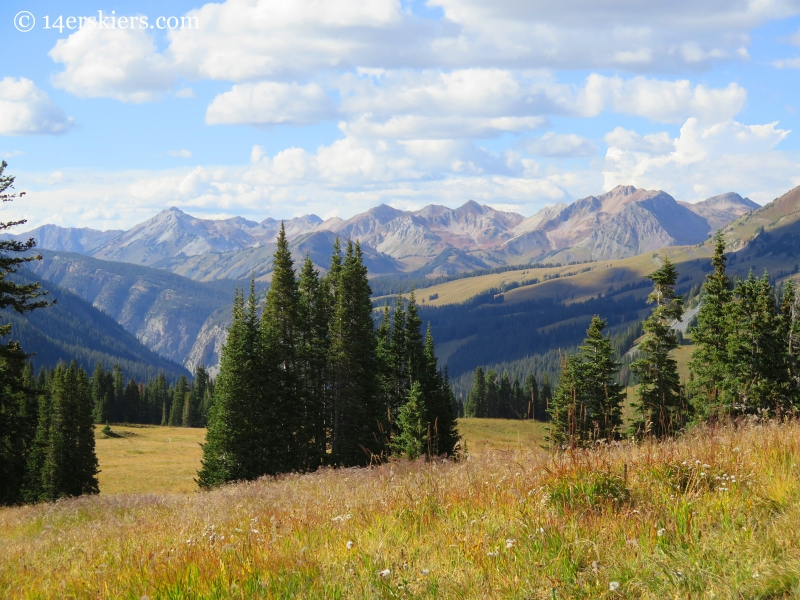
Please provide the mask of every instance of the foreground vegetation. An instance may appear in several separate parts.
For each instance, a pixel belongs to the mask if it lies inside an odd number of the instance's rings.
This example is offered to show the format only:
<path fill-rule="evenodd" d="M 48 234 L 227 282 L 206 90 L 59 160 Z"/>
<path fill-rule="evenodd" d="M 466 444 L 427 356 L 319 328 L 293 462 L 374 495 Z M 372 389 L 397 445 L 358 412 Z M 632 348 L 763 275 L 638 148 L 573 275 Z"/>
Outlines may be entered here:
<path fill-rule="evenodd" d="M 460 462 L 394 462 L 373 468 L 332 470 L 270 478 L 189 494 L 144 494 L 91 496 L 0 510 L 0 597 L 198 598 L 259 597 L 472 597 L 535 598 L 791 597 L 800 593 L 800 476 L 800 422 L 744 425 L 695 430 L 676 440 L 614 445 L 590 452 L 551 454 L 536 448 L 477 453 Z"/>

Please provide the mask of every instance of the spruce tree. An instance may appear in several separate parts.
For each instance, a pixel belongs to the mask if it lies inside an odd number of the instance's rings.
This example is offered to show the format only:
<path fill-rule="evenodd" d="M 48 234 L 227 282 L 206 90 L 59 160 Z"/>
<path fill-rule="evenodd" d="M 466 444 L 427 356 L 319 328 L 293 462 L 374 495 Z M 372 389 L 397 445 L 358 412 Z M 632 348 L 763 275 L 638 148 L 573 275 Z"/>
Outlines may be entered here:
<path fill-rule="evenodd" d="M 777 310 L 774 292 L 766 272 L 762 278 L 755 278 L 751 270 L 747 279 L 738 282 L 735 291 L 735 301 L 729 315 L 728 357 L 730 374 L 729 381 L 732 409 L 736 413 L 754 413 L 760 410 L 785 411 L 791 409 L 788 355 L 785 342 L 780 336 L 781 325 Z"/>
<path fill-rule="evenodd" d="M 512 386 L 507 372 L 504 372 L 498 390 L 498 417 L 508 419 L 513 417 Z"/>
<path fill-rule="evenodd" d="M 728 374 L 728 358 L 729 316 L 732 306 L 732 293 L 730 280 L 726 273 L 725 243 L 720 230 L 715 237 L 715 250 L 711 263 L 714 271 L 707 276 L 703 286 L 702 302 L 697 315 L 697 325 L 690 330 L 695 346 L 689 366 L 692 374 L 690 385 L 693 404 L 698 417 L 703 419 L 718 418 L 727 410 L 727 399 L 724 394 L 726 378 Z"/>
<path fill-rule="evenodd" d="M 270 431 L 265 440 L 269 444 L 267 473 L 275 473 L 300 469 L 307 462 L 309 441 L 314 433 L 304 429 L 305 408 L 301 405 L 298 355 L 297 346 L 299 332 L 299 291 L 292 259 L 282 222 L 273 262 L 272 279 L 260 325 L 260 345 L 262 352 L 261 374 L 270 374 L 269 384 L 262 387 L 263 401 L 269 413 Z"/>
<path fill-rule="evenodd" d="M 406 403 L 400 408 L 397 419 L 398 433 L 393 439 L 392 448 L 394 453 L 413 460 L 418 458 L 424 454 L 428 454 L 429 426 L 426 419 L 427 408 L 425 405 L 421 387 L 419 382 L 413 382 Z"/>
<path fill-rule="evenodd" d="M 306 457 L 302 469 L 313 470 L 323 464 L 326 457 L 327 438 L 326 431 L 328 425 L 326 420 L 328 399 L 327 378 L 327 359 L 329 348 L 329 339 L 328 335 L 329 323 L 330 301 L 326 289 L 307 254 L 300 274 L 299 287 L 298 361 L 299 365 L 300 391 L 302 402 L 302 423 Z"/>
<path fill-rule="evenodd" d="M 141 409 L 141 400 L 139 391 L 139 387 L 135 380 L 131 378 L 126 387 L 124 396 L 125 400 L 127 419 L 127 421 L 135 423 L 141 422 L 143 416 Z"/>
<path fill-rule="evenodd" d="M 582 401 L 582 395 L 579 386 L 579 362 L 576 356 L 567 354 L 562 359 L 560 378 L 551 402 L 548 407 L 549 421 L 548 434 L 545 438 L 552 448 L 573 448 L 581 445 L 585 442 L 585 438 L 582 434 L 582 425 L 585 420 L 585 405 Z"/>
<path fill-rule="evenodd" d="M 125 422 L 128 420 L 127 415 L 127 408 L 125 402 L 125 388 L 126 388 L 124 376 L 120 365 L 113 365 L 113 384 L 114 396 L 112 413 L 115 421 L 120 422 Z"/>
<path fill-rule="evenodd" d="M 182 375 L 176 386 L 172 396 L 172 400 L 169 421 L 169 425 L 175 427 L 179 427 L 183 425 L 183 417 L 185 409 L 186 397 L 189 390 L 189 385 L 186 377 Z"/>
<path fill-rule="evenodd" d="M 469 394 L 465 409 L 466 416 L 477 418 L 485 418 L 487 415 L 487 392 L 486 381 L 483 368 L 479 366 L 476 369 L 472 388 Z"/>
<path fill-rule="evenodd" d="M 332 439 L 332 458 L 334 464 L 349 465 L 365 465 L 384 450 L 379 435 L 382 412 L 378 396 L 376 339 L 372 317 L 371 293 L 359 243 L 348 242 L 344 262 L 338 275 L 338 281 L 334 283 L 335 297 L 331 327 L 330 365 L 331 371 L 331 396 L 333 408 Z"/>
<path fill-rule="evenodd" d="M 619 370 L 620 364 L 615 358 L 615 351 L 609 337 L 602 335 L 607 323 L 595 314 L 587 331 L 587 336 L 579 350 L 578 358 L 582 365 L 580 386 L 585 397 L 587 423 L 584 428 L 589 439 L 598 439 L 613 440 L 619 438 L 622 422 L 622 404 L 626 396 L 624 388 L 616 380 Z"/>
<path fill-rule="evenodd" d="M 796 407 L 800 403 L 800 294 L 794 281 L 790 279 L 785 284 L 781 298 L 779 326 L 779 337 L 785 349 L 785 356 L 789 387 L 787 401 Z"/>
<path fill-rule="evenodd" d="M 269 457 L 264 456 L 265 412 L 260 403 L 259 389 L 253 385 L 260 363 L 257 347 L 259 323 L 254 283 L 251 279 L 250 297 L 246 303 L 243 295 L 238 289 L 234 297 L 233 320 L 220 356 L 220 370 L 216 382 L 214 403 L 211 408 L 203 452 L 202 465 L 197 481 L 202 488 L 210 488 L 232 481 L 253 479 L 265 473 L 265 463 Z"/>
<path fill-rule="evenodd" d="M 490 418 L 498 418 L 499 406 L 499 386 L 497 380 L 497 374 L 494 370 L 490 370 L 486 375 L 486 412 L 485 417 Z"/>
<path fill-rule="evenodd" d="M 533 374 L 529 374 L 526 379 L 523 391 L 523 395 L 525 403 L 525 418 L 539 420 L 544 420 L 545 410 L 539 410 L 539 391 L 537 379 Z"/>
<path fill-rule="evenodd" d="M 424 380 L 428 388 L 423 395 L 423 402 L 426 408 L 426 422 L 430 429 L 430 439 L 427 450 L 434 455 L 440 455 L 449 456 L 453 454 L 460 438 L 456 423 L 457 415 L 455 407 L 455 400 L 447 371 L 443 375 L 438 369 L 438 363 L 435 353 L 435 346 L 431 329 L 429 324 L 426 333 L 424 351 Z"/>
<path fill-rule="evenodd" d="M 655 305 L 651 315 L 643 322 L 644 338 L 639 347 L 640 359 L 631 364 L 631 370 L 637 377 L 639 383 L 638 400 L 634 405 L 637 415 L 632 427 L 634 435 L 640 436 L 651 434 L 660 437 L 674 434 L 681 430 L 688 418 L 689 412 L 681 386 L 675 359 L 669 354 L 678 347 L 677 337 L 673 324 L 681 319 L 683 312 L 682 298 L 676 295 L 674 289 L 678 274 L 674 264 L 665 256 L 662 267 L 647 277 L 654 282 L 654 288 L 648 297 L 648 302 Z"/>
<path fill-rule="evenodd" d="M 539 401 L 539 410 L 535 413 L 542 416 L 541 420 L 545 421 L 549 421 L 550 417 L 549 412 L 549 408 L 553 398 L 553 393 L 550 381 L 549 376 L 546 372 L 543 376 L 541 389 L 538 397 Z"/>

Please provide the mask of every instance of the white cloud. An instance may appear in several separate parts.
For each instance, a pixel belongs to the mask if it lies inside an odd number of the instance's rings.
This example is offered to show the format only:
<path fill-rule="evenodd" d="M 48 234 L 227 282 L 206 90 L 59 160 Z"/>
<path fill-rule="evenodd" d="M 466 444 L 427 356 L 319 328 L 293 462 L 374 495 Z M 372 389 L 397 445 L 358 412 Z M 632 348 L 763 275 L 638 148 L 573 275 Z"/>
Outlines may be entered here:
<path fill-rule="evenodd" d="M 174 86 L 176 79 L 174 67 L 166 57 L 158 53 L 152 39 L 145 30 L 133 29 L 103 29 L 86 27 L 57 42 L 49 54 L 54 61 L 64 65 L 64 70 L 53 77 L 53 84 L 80 97 L 111 97 L 122 101 L 135 103 L 155 100 Z"/>
<path fill-rule="evenodd" d="M 62 134 L 73 126 L 73 120 L 65 115 L 62 109 L 55 104 L 46 92 L 36 87 L 30 79 L 7 77 L 0 81 L 0 135 Z"/>
<path fill-rule="evenodd" d="M 699 200 L 724 191 L 736 190 L 762 201 L 770 200 L 797 184 L 795 175 L 798 165 L 797 157 L 790 153 L 777 151 L 776 147 L 791 132 L 777 128 L 778 122 L 761 125 L 744 125 L 732 120 L 705 126 L 695 118 L 690 118 L 682 126 L 679 137 L 672 139 L 666 133 L 644 136 L 619 128 L 608 134 L 605 140 L 609 143 L 604 170 L 604 189 L 610 189 L 619 184 L 629 184 L 652 189 L 663 189 L 684 200 Z"/>
<path fill-rule="evenodd" d="M 193 89 L 189 87 L 183 88 L 175 92 L 175 96 L 181 98 L 192 98 L 197 97 Z"/>
<path fill-rule="evenodd" d="M 645 117 L 655 122 L 666 123 L 682 123 L 687 117 L 696 117 L 706 121 L 718 121 L 731 119 L 743 109 L 747 96 L 746 90 L 735 83 L 729 84 L 726 88 L 714 89 L 701 84 L 693 86 L 689 80 L 668 81 L 641 77 L 625 80 L 619 77 L 604 77 L 593 73 L 588 77 L 579 102 L 582 106 L 587 116 L 593 116 L 605 108 L 621 113 Z"/>
<path fill-rule="evenodd" d="M 780 69 L 791 68 L 800 69 L 800 57 L 795 58 L 787 59 L 779 59 L 772 62 L 773 66 Z"/>
<path fill-rule="evenodd" d="M 192 158 L 192 152 L 183 148 L 182 150 L 178 150 L 168 151 L 168 154 L 173 157 L 186 158 Z"/>
<path fill-rule="evenodd" d="M 18 150 L 13 150 L 15 151 L 0 151 L 0 158 L 5 159 L 11 158 L 24 154 L 23 152 Z"/>
<path fill-rule="evenodd" d="M 586 157 L 596 155 L 598 150 L 590 141 L 580 136 L 573 134 L 557 134 L 552 132 L 548 132 L 539 138 L 529 140 L 525 144 L 526 151 L 533 156 L 556 157 Z"/>
<path fill-rule="evenodd" d="M 207 110 L 205 119 L 207 124 L 243 124 L 258 125 L 287 124 L 304 125 L 332 118 L 335 114 L 333 102 L 322 87 L 314 83 L 305 85 L 268 82 L 234 85 L 231 90 L 215 97 Z"/>
<path fill-rule="evenodd" d="M 398 0 L 298 0 L 282 3 L 269 0 L 231 0 L 208 4 L 186 13 L 198 21 L 199 28 L 168 31 L 168 48 L 158 51 L 148 30 L 105 30 L 86 28 L 58 41 L 50 56 L 65 69 L 55 77 L 56 84 L 80 96 L 106 96 L 134 102 L 150 100 L 171 89 L 178 77 L 248 83 L 259 80 L 290 82 L 315 80 L 327 73 L 355 72 L 378 76 L 385 70 L 423 69 L 448 71 L 475 68 L 522 69 L 560 68 L 579 69 L 616 69 L 641 73 L 672 72 L 687 67 L 702 70 L 716 61 L 748 61 L 749 32 L 770 20 L 800 14 L 800 7 L 791 0 L 716 0 L 711 4 L 690 0 L 633 3 L 628 0 L 569 0 L 564 2 L 501 0 L 431 0 L 430 5 L 444 10 L 444 19 L 420 18 Z"/>

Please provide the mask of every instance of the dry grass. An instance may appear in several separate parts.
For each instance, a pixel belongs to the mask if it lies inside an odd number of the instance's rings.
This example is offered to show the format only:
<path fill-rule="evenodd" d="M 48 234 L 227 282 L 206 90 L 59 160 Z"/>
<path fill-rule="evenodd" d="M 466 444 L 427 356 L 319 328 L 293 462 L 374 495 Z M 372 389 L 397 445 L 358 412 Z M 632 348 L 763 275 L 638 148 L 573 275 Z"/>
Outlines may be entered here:
<path fill-rule="evenodd" d="M 795 422 L 700 430 L 672 443 L 614 446 L 593 452 L 553 456 L 539 449 L 481 452 L 460 463 L 394 463 L 371 469 L 331 470 L 234 485 L 209 493 L 104 495 L 0 511 L 0 596 L 40 598 L 224 598 L 279 597 L 362 598 L 779 598 L 800 596 L 800 479 L 800 424 Z"/>
<path fill-rule="evenodd" d="M 136 425 L 130 426 L 114 425 L 111 430 L 117 437 L 107 437 L 102 434 L 102 427 L 95 427 L 96 451 L 100 465 L 99 481 L 101 492 L 105 494 L 155 492 L 191 492 L 197 488 L 194 479 L 200 466 L 201 452 L 200 443 L 204 442 L 205 429 Z"/>
<path fill-rule="evenodd" d="M 521 451 L 538 448 L 544 443 L 545 431 L 545 425 L 541 422 L 498 419 L 487 419 L 466 418 L 458 420 L 458 427 L 470 453 L 479 453 L 494 450 L 517 450 Z"/>

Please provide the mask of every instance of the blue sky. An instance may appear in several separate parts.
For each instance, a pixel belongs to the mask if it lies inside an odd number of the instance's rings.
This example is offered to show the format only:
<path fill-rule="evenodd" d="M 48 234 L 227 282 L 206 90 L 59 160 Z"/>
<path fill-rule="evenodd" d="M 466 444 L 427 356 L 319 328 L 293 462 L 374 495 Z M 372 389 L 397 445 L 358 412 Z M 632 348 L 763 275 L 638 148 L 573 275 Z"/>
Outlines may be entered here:
<path fill-rule="evenodd" d="M 206 5 L 189 2 L 26 2 L 11 0 L 0 4 L 0 29 L 7 57 L 0 69 L 0 153 L 27 199 L 5 208 L 8 217 L 27 216 L 31 227 L 47 222 L 99 228 L 128 227 L 171 205 L 200 216 L 290 217 L 308 213 L 346 217 L 382 202 L 406 209 L 437 203 L 456 206 L 470 199 L 528 216 L 546 204 L 597 194 L 623 183 L 670 192 L 678 200 L 694 201 L 732 190 L 763 203 L 800 184 L 800 1 L 754 0 L 639 2 L 632 0 L 531 0 L 433 0 L 429 2 L 332 0 L 238 0 Z M 99 14 L 147 18 L 147 28 L 44 29 L 59 18 L 95 16 Z M 157 17 L 192 17 L 197 27 L 159 31 Z M 31 32 L 14 27 L 19 11 L 30 11 L 37 21 Z"/>

